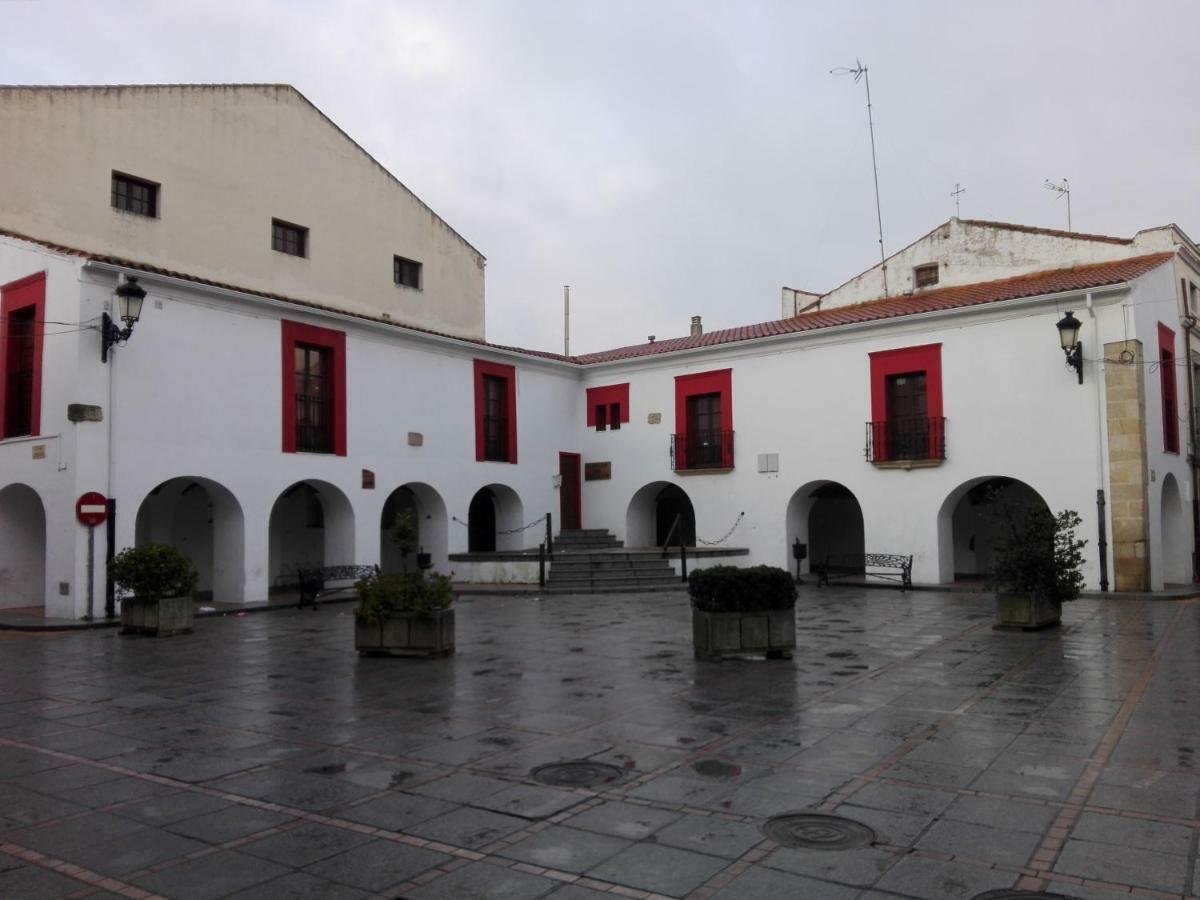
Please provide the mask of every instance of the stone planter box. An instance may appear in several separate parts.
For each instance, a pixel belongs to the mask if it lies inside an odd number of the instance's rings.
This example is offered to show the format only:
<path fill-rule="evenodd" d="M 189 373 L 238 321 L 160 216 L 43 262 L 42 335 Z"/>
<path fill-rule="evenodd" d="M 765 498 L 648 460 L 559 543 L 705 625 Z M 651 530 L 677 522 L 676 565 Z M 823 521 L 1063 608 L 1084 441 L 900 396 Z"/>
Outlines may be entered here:
<path fill-rule="evenodd" d="M 194 612 L 193 598 L 189 596 L 168 598 L 127 598 L 121 601 L 122 634 L 133 634 L 163 637 L 193 632 Z"/>
<path fill-rule="evenodd" d="M 1062 605 L 1060 601 L 1046 599 L 1034 593 L 1018 592 L 999 592 L 996 596 L 996 612 L 995 629 L 1019 630 L 1035 630 L 1058 625 L 1061 620 Z"/>
<path fill-rule="evenodd" d="M 435 657 L 447 656 L 453 653 L 455 648 L 455 614 L 453 608 L 424 613 L 399 613 L 390 617 L 380 625 L 356 621 L 355 628 L 355 647 L 360 656 L 402 656 Z"/>
<path fill-rule="evenodd" d="M 732 656 L 765 654 L 769 658 L 790 659 L 796 644 L 794 607 L 786 610 L 751 610 L 731 612 L 706 612 L 693 608 L 693 633 L 695 658 L 710 659 Z"/>

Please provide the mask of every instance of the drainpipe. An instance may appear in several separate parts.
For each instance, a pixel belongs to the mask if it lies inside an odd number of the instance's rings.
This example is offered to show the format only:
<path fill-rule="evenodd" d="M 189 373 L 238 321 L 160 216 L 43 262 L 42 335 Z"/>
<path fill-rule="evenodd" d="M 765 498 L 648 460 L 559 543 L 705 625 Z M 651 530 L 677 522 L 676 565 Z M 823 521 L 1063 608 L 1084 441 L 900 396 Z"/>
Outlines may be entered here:
<path fill-rule="evenodd" d="M 1196 320 L 1192 315 L 1188 305 L 1188 280 L 1181 280 L 1181 322 L 1183 332 L 1186 363 L 1188 398 L 1188 442 L 1190 449 L 1189 462 L 1192 475 L 1191 489 L 1193 528 L 1193 582 L 1200 582 L 1200 496 L 1197 492 L 1197 476 L 1200 472 L 1200 449 L 1196 445 L 1197 428 L 1195 398 L 1194 368 L 1192 360 L 1192 333 Z"/>
<path fill-rule="evenodd" d="M 1092 291 L 1086 292 L 1086 308 L 1092 324 L 1093 352 L 1096 362 L 1093 379 L 1095 383 L 1095 400 L 1097 479 L 1096 499 L 1098 519 L 1098 552 L 1100 571 L 1100 590 L 1107 593 L 1109 589 L 1108 569 L 1107 510 L 1105 487 L 1106 462 L 1104 456 L 1102 389 L 1101 380 L 1104 368 L 1103 352 L 1093 300 Z"/>

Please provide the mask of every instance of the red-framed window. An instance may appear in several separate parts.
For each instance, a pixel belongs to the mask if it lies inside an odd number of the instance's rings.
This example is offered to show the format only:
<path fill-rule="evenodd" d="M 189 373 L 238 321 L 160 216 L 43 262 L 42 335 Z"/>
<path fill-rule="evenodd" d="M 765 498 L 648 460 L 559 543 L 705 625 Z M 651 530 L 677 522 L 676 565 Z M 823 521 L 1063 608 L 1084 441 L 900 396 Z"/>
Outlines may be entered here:
<path fill-rule="evenodd" d="M 674 441 L 674 466 L 675 470 L 694 469 L 725 469 L 734 467 L 732 392 L 732 369 L 724 369 L 675 377 L 675 407 L 676 431 Z"/>
<path fill-rule="evenodd" d="M 1159 348 L 1159 369 L 1162 404 L 1163 442 L 1165 452 L 1180 453 L 1175 343 L 1175 331 L 1160 322 L 1158 326 Z"/>
<path fill-rule="evenodd" d="M 587 425 L 601 431 L 608 429 L 619 430 L 622 423 L 629 422 L 629 383 L 594 387 L 586 389 L 586 407 Z"/>
<path fill-rule="evenodd" d="M 40 414 L 42 386 L 42 372 L 46 273 L 40 272 L 0 286 L 0 396 L 0 437 L 8 438 L 39 434 L 41 429 Z"/>
<path fill-rule="evenodd" d="M 494 363 L 476 359 L 474 363 L 476 461 L 494 461 L 517 464 L 516 372 L 513 366 Z"/>
<path fill-rule="evenodd" d="M 345 456 L 347 452 L 346 358 L 345 333 L 283 319 L 281 323 L 282 345 L 282 452 L 317 452 Z"/>
<path fill-rule="evenodd" d="M 871 403 L 871 421 L 868 426 L 868 458 L 874 462 L 897 460 L 942 459 L 945 455 L 942 378 L 940 351 L 942 344 L 931 344 L 870 353 Z"/>

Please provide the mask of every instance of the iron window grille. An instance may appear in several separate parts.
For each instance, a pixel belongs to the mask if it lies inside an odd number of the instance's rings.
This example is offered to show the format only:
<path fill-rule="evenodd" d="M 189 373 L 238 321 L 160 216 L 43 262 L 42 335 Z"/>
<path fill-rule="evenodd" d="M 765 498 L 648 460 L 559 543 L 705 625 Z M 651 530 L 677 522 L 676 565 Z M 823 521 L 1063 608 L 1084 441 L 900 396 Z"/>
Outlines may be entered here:
<path fill-rule="evenodd" d="M 946 459 L 945 417 L 906 417 L 866 423 L 866 438 L 865 457 L 870 462 L 941 460 Z"/>
<path fill-rule="evenodd" d="M 421 289 L 422 263 L 396 255 L 393 259 L 393 273 L 394 283 L 419 290 Z"/>
<path fill-rule="evenodd" d="M 733 468 L 734 462 L 734 431 L 701 430 L 682 434 L 672 434 L 671 453 L 673 470 L 680 471 Z"/>
<path fill-rule="evenodd" d="M 917 288 L 929 287 L 939 283 L 939 267 L 938 263 L 930 263 L 917 266 L 913 269 L 914 277 L 914 286 Z"/>
<path fill-rule="evenodd" d="M 301 257 L 307 257 L 307 241 L 308 229 L 303 227 L 285 222 L 277 219 L 272 219 L 272 246 L 273 250 L 290 255 Z"/>
<path fill-rule="evenodd" d="M 113 171 L 112 175 L 111 194 L 111 204 L 113 208 L 148 217 L 157 217 L 159 184 Z"/>
<path fill-rule="evenodd" d="M 298 343 L 294 349 L 295 367 L 296 450 L 302 452 L 333 453 L 333 395 L 331 374 L 332 354 L 331 349 Z"/>

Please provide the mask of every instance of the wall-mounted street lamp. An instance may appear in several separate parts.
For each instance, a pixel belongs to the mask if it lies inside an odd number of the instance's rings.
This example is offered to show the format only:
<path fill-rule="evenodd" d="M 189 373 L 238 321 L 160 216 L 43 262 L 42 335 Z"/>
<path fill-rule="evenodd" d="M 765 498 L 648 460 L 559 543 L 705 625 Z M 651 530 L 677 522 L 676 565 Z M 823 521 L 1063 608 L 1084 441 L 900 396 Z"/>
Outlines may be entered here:
<path fill-rule="evenodd" d="M 1066 356 L 1066 364 L 1077 372 L 1079 384 L 1083 384 L 1083 369 L 1082 346 L 1078 339 L 1082 323 L 1074 317 L 1072 311 L 1067 311 L 1063 318 L 1055 324 L 1059 332 L 1061 346 Z"/>
<path fill-rule="evenodd" d="M 118 304 L 118 314 L 125 327 L 118 327 L 107 312 L 103 312 L 101 329 L 102 339 L 102 362 L 107 363 L 109 349 L 116 343 L 126 341 L 131 335 L 135 324 L 139 320 L 146 291 L 139 285 L 135 277 L 127 277 L 123 283 L 118 286 L 115 292 Z"/>

